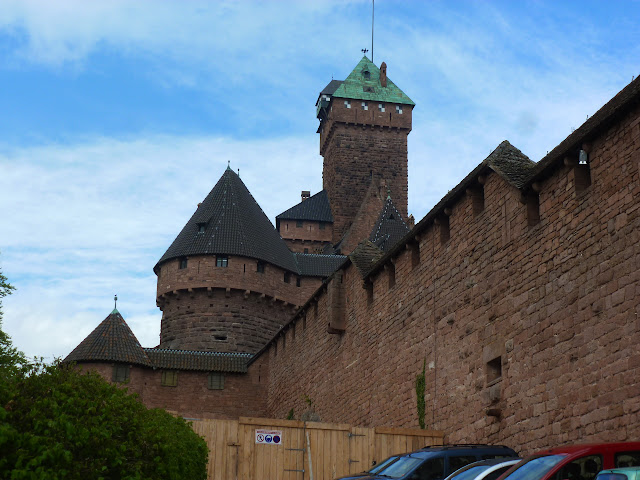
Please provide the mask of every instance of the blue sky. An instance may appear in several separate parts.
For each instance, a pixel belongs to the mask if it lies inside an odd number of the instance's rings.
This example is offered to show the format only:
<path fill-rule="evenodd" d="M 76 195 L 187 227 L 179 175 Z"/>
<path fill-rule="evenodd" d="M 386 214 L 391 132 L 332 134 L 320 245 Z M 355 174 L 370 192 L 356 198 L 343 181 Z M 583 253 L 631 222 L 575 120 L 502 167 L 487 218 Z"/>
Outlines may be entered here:
<path fill-rule="evenodd" d="M 119 295 L 118 307 L 144 347 L 157 345 L 161 313 L 155 306 L 155 264 L 230 162 L 270 219 L 299 201 L 300 190 L 320 191 L 322 184 L 314 105 L 319 91 L 333 78 L 344 79 L 361 59 L 361 48 L 371 49 L 371 2 L 367 0 L 170 2 L 166 1 L 0 1 L 0 185 L 0 267 L 18 290 L 4 301 L 4 328 L 29 356 L 65 356 L 113 309 L 113 294 Z M 376 1 L 374 63 L 387 62 L 389 76 L 415 103 L 413 130 L 409 138 L 409 210 L 418 220 L 505 138 L 536 162 L 640 73 L 639 1 Z"/>

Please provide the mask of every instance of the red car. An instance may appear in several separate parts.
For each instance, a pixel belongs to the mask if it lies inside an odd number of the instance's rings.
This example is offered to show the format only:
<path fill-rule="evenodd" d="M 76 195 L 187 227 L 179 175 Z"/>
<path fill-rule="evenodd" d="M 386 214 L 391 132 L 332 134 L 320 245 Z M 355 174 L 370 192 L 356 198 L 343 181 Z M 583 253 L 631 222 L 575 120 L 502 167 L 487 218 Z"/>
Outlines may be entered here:
<path fill-rule="evenodd" d="M 564 446 L 540 451 L 535 454 L 524 459 L 502 475 L 498 480 L 594 480 L 598 472 L 605 469 L 627 466 L 640 466 L 640 442 L 589 444 Z"/>

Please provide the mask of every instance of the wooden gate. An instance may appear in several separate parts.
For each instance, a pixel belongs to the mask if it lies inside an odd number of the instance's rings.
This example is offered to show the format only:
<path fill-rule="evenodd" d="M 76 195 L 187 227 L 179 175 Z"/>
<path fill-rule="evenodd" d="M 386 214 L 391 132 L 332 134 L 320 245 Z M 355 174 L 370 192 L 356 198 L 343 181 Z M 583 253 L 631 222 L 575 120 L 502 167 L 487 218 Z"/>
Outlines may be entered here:
<path fill-rule="evenodd" d="M 442 445 L 443 432 L 433 431 L 378 427 L 374 428 L 352 427 L 348 425 L 242 417 L 238 420 L 192 420 L 192 428 L 206 440 L 210 451 L 209 455 L 208 480 L 332 480 L 338 477 L 367 470 L 376 462 L 383 460 L 393 454 L 408 452 L 430 445 Z M 267 442 L 259 443 L 258 438 L 260 431 L 276 432 Z"/>

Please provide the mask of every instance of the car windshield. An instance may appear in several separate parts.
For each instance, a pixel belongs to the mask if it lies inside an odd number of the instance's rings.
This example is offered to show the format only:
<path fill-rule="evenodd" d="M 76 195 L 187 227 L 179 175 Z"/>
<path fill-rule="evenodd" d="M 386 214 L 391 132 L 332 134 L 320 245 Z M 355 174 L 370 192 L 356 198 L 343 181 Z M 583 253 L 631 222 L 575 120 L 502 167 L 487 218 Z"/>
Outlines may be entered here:
<path fill-rule="evenodd" d="M 469 467 L 468 468 L 464 467 L 457 472 L 452 475 L 449 480 L 471 480 L 487 469 L 492 467 L 489 465 L 477 465 Z"/>
<path fill-rule="evenodd" d="M 398 457 L 394 456 L 392 456 L 372 468 L 367 472 L 370 473 L 377 473 L 379 472 L 398 459 Z"/>
<path fill-rule="evenodd" d="M 556 455 L 547 455 L 533 458 L 527 461 L 506 477 L 502 480 L 539 480 L 555 466 L 565 458 L 567 454 L 558 454 Z"/>
<path fill-rule="evenodd" d="M 404 456 L 406 457 L 401 457 L 387 467 L 378 472 L 378 475 L 391 478 L 399 478 L 401 477 L 413 469 L 418 465 L 424 461 L 424 458 L 414 457 Z"/>

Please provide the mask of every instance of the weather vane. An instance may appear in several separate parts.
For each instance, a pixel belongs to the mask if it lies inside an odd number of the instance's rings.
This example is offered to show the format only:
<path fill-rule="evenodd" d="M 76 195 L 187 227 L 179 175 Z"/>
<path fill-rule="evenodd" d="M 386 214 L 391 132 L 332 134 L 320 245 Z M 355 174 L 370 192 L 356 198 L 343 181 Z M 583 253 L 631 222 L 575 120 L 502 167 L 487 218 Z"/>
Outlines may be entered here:
<path fill-rule="evenodd" d="M 364 48 L 360 50 L 364 53 L 363 54 L 367 55 L 366 54 L 369 50 L 365 48 Z"/>
<path fill-rule="evenodd" d="M 117 299 L 117 295 L 118 294 L 114 295 L 114 309 L 117 309 L 117 303 L 118 297 Z"/>

